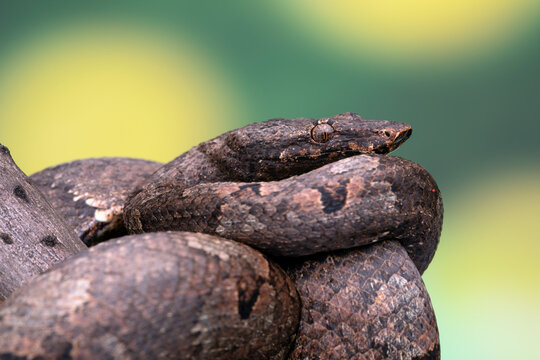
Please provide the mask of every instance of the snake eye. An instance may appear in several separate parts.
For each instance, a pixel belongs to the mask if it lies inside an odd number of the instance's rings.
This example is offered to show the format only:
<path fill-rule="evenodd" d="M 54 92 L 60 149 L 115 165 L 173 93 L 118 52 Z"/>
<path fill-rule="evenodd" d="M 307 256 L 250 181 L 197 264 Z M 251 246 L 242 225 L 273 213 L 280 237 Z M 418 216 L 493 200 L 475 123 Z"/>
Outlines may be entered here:
<path fill-rule="evenodd" d="M 326 123 L 322 123 L 324 124 L 319 124 L 314 127 L 311 132 L 312 139 L 317 142 L 322 143 L 329 141 L 332 136 L 334 132 L 334 128 L 330 125 Z"/>

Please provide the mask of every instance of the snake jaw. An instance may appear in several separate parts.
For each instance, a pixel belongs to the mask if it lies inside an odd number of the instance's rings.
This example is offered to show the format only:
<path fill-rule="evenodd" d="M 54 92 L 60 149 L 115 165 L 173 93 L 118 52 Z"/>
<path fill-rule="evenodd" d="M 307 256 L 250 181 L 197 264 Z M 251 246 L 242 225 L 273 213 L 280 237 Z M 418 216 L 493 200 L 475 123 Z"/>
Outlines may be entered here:
<path fill-rule="evenodd" d="M 398 130 L 393 137 L 392 142 L 392 146 L 390 147 L 390 151 L 392 151 L 396 149 L 412 135 L 412 129 L 409 125 L 408 128 L 406 127 L 403 129 Z"/>

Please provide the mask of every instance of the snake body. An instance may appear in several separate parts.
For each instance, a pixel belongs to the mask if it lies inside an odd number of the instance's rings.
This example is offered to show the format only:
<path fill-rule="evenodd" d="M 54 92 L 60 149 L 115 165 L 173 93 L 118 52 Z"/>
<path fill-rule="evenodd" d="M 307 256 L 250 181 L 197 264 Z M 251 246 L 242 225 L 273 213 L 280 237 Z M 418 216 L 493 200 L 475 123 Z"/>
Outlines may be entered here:
<path fill-rule="evenodd" d="M 358 248 L 320 254 L 296 261 L 279 261 L 293 280 L 302 300 L 302 312 L 299 330 L 294 348 L 289 359 L 440 359 L 439 337 L 435 316 L 429 296 L 418 271 L 404 249 L 397 241 L 385 241 Z"/>
<path fill-rule="evenodd" d="M 9 298 L 0 310 L 0 359 L 198 359 L 284 359 L 297 330 L 300 304 L 294 285 L 278 266 L 271 264 L 259 253 L 244 245 L 201 234 L 163 233 L 128 236 L 100 244 L 67 260 L 53 271 L 44 274 Z"/>
<path fill-rule="evenodd" d="M 49 200 L 53 206 L 68 222 L 75 230 L 76 234 L 86 245 L 91 246 L 107 239 L 126 235 L 127 231 L 123 224 L 123 208 L 125 200 L 134 186 L 143 181 L 162 165 L 156 162 L 138 159 L 112 157 L 110 158 L 94 158 L 79 160 L 61 164 L 45 169 L 30 176 L 30 180 Z"/>
<path fill-rule="evenodd" d="M 425 170 L 412 162 L 396 157 L 377 155 L 359 155 L 332 163 L 304 174 L 275 182 L 259 182 L 249 183 L 223 182 L 198 185 L 181 190 L 176 183 L 160 182 L 158 186 L 152 185 L 144 194 L 144 200 L 136 204 L 128 203 L 126 207 L 126 222 L 130 230 L 158 231 L 167 230 L 184 230 L 214 234 L 246 243 L 267 253 L 278 256 L 303 256 L 315 253 L 364 245 L 383 239 L 399 239 L 402 243 L 421 272 L 426 269 L 434 254 L 441 228 L 433 225 L 441 222 L 442 205 L 436 184 Z M 136 218 L 131 217 L 132 211 L 136 214 Z"/>
<path fill-rule="evenodd" d="M 280 312 L 284 316 L 275 323 L 289 325 L 282 328 L 289 341 L 296 339 L 293 350 L 287 355 L 288 345 L 282 345 L 277 353 L 249 352 L 236 358 L 341 359 L 436 359 L 440 358 L 438 333 L 431 303 L 420 276 L 432 259 L 441 231 L 443 209 L 439 189 L 428 172 L 413 162 L 384 154 L 396 148 L 411 135 L 410 125 L 386 121 L 367 121 L 354 113 L 347 113 L 317 120 L 305 118 L 269 120 L 229 132 L 197 146 L 160 168 L 130 195 L 123 209 L 124 221 L 129 231 L 135 233 L 176 230 L 208 233 L 246 243 L 264 252 L 283 267 L 293 280 L 300 296 L 302 306 L 298 331 L 293 335 L 285 329 L 296 329 L 294 310 Z M 266 298 L 262 280 L 234 283 L 229 308 L 237 318 L 245 315 L 245 294 L 250 294 L 247 309 L 266 307 L 271 312 L 277 305 Z M 190 238 L 192 246 L 206 249 L 207 255 L 198 257 L 204 268 L 216 270 L 212 264 L 216 254 L 195 240 L 209 235 L 182 233 Z M 208 273 L 195 271 L 194 279 L 201 277 L 203 281 L 192 288 L 194 296 L 204 299 L 213 282 L 204 280 Z M 10 314 L 31 311 L 16 304 L 32 291 L 27 287 L 10 301 L 6 311 Z M 208 306 L 198 316 L 216 319 L 216 328 L 224 325 L 219 319 L 224 308 Z M 25 334 L 30 331 L 23 326 L 16 330 L 23 344 L 29 339 Z M 278 300 L 294 306 L 296 294 L 289 290 L 288 300 Z M 123 317 L 109 321 L 124 330 Z M 97 281 L 88 291 L 92 293 L 102 291 Z M 100 269 L 94 269 L 86 278 L 99 277 Z M 115 342 L 108 347 L 109 355 L 119 349 Z M 8 331 L 0 336 L 0 343 L 13 335 Z M 25 354 L 23 345 L 9 354 Z M 143 236 L 164 241 L 158 233 Z M 137 258 L 139 268 L 144 267 L 145 256 Z M 258 343 L 259 332 L 254 331 L 251 341 Z M 107 242 L 93 248 L 100 253 Z M 197 331 L 198 327 L 191 324 L 188 332 Z M 91 256 L 91 251 L 79 256 L 85 258 Z M 127 291 L 118 284 L 117 292 Z M 143 316 L 142 321 L 154 322 Z M 75 279 L 85 280 L 82 274 Z M 51 280 L 40 280 L 46 285 Z"/>

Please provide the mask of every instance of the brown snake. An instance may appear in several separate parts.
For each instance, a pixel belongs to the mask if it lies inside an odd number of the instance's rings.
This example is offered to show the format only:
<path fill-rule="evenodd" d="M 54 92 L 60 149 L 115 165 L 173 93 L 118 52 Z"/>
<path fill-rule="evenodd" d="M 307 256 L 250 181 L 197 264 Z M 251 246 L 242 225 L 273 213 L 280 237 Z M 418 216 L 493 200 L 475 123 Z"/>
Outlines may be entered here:
<path fill-rule="evenodd" d="M 442 224 L 442 202 L 436 183 L 424 169 L 413 162 L 384 154 L 396 148 L 411 135 L 409 125 L 383 121 L 367 121 L 355 114 L 345 113 L 334 117 L 315 120 L 306 118 L 269 120 L 232 131 L 199 145 L 157 170 L 147 182 L 130 196 L 124 209 L 124 221 L 131 232 L 178 230 L 208 233 L 246 243 L 263 251 L 284 267 L 295 283 L 302 302 L 301 321 L 294 346 L 287 356 L 287 346 L 276 340 L 268 341 L 284 350 L 256 355 L 239 353 L 232 358 L 254 358 L 337 359 L 341 358 L 368 359 L 439 359 L 438 333 L 430 301 L 420 276 L 431 260 L 437 246 Z M 260 290 L 268 280 L 257 280 L 253 285 L 255 290 L 241 287 L 236 290 L 235 311 L 240 318 L 267 301 Z M 0 313 L 17 323 L 17 300 L 34 301 L 29 287 L 12 300 Z M 279 323 L 292 323 L 294 307 L 288 307 Z M 202 358 L 231 358 L 226 355 L 210 357 L 211 351 L 203 346 Z M 247 291 L 257 295 L 242 303 L 239 296 Z M 73 260 L 55 273 L 75 268 Z M 192 291 L 202 294 L 207 290 L 194 286 Z M 15 331 L 24 340 L 25 329 Z M 200 319 L 190 330 L 201 328 Z M 196 358 L 188 352 L 179 357 Z M 295 305 L 293 293 L 287 303 Z M 209 308 L 204 318 L 211 316 L 213 309 Z M 58 349 L 60 355 L 68 347 Z M 294 339 L 292 335 L 281 338 Z"/>

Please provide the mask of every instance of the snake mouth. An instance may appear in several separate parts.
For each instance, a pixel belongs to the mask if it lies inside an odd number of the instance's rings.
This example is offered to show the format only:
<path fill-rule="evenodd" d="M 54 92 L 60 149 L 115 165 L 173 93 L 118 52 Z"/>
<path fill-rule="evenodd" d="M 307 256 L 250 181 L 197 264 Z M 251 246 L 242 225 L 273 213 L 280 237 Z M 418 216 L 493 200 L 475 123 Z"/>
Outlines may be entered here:
<path fill-rule="evenodd" d="M 412 134 L 412 128 L 407 129 L 407 130 L 399 132 L 394 141 L 394 149 L 398 147 L 409 138 Z"/>
<path fill-rule="evenodd" d="M 376 151 L 379 153 L 388 153 L 400 147 L 402 143 L 404 143 L 412 134 L 412 128 L 409 127 L 405 129 L 397 132 L 396 134 L 387 146 L 384 146 L 380 149 L 383 151 Z"/>

